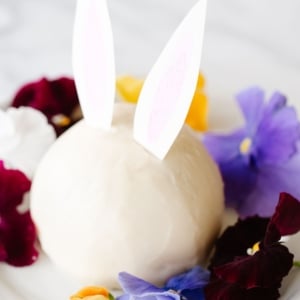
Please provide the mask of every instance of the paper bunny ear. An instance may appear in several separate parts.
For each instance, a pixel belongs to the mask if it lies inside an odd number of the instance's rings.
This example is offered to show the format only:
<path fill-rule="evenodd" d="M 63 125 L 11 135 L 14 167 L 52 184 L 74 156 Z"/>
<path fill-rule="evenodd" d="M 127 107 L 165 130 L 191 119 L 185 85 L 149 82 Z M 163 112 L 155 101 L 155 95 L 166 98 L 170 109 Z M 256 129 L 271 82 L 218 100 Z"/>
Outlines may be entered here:
<path fill-rule="evenodd" d="M 200 0 L 193 8 L 178 28 L 174 34 L 149 74 L 146 80 L 140 96 L 136 111 L 134 123 L 134 136 L 135 140 L 160 159 L 163 159 L 173 144 L 183 125 L 191 103 L 196 87 L 198 77 L 201 58 L 203 37 L 204 33 L 207 0 Z"/>
<path fill-rule="evenodd" d="M 88 124 L 94 127 L 107 129 L 111 126 L 114 102 L 115 94 L 115 65 L 114 56 L 113 37 L 106 0 L 78 0 L 75 21 L 73 44 L 73 68 L 76 85 L 84 117 Z"/>

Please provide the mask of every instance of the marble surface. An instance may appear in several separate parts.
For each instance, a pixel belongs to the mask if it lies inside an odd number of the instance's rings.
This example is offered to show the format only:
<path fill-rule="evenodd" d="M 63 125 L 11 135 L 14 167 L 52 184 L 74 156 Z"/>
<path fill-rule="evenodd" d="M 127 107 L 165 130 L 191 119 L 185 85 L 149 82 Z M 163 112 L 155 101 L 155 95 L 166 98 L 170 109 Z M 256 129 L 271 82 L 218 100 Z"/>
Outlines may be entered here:
<path fill-rule="evenodd" d="M 204 46 L 202 69 L 207 78 L 207 90 L 211 98 L 210 125 L 212 129 L 228 129 L 241 122 L 241 118 L 233 100 L 233 95 L 239 90 L 252 85 L 260 85 L 270 92 L 280 90 L 286 94 L 294 105 L 300 109 L 300 20 L 299 16 L 300 4 L 299 0 L 264 0 L 260 1 L 246 0 L 209 0 L 207 25 Z M 62 75 L 71 75 L 71 43 L 75 4 L 75 0 L 0 0 L 0 106 L 5 106 L 20 85 L 43 76 L 52 78 Z M 118 74 L 132 74 L 144 77 L 147 73 L 174 29 L 188 10 L 196 0 L 109 0 L 115 41 Z M 4 265 L 0 265 L 0 299 L 11 300 L 40 300 L 65 299 L 78 288 L 78 284 L 61 274 L 43 254 L 38 263 L 31 268 L 15 269 Z M 300 293 L 296 296 L 300 278 L 299 272 L 293 271 L 282 287 L 282 299 L 300 299 Z"/>

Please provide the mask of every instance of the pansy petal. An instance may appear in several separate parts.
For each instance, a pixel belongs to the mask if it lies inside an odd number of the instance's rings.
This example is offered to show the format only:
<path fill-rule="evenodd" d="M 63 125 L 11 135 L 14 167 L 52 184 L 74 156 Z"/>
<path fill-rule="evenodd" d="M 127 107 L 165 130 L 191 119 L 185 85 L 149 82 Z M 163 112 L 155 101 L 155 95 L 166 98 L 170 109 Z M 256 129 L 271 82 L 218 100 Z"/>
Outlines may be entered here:
<path fill-rule="evenodd" d="M 256 300 L 260 299 L 277 300 L 280 295 L 278 291 L 278 287 L 264 288 L 259 287 L 250 289 L 244 289 L 236 284 L 229 284 L 224 281 L 220 280 L 215 280 L 208 284 L 208 285 L 205 289 L 205 300 L 238 300 L 242 299 L 247 300 Z"/>
<path fill-rule="evenodd" d="M 246 121 L 246 126 L 248 134 L 251 138 L 255 132 L 258 124 L 263 114 L 264 100 L 264 91 L 261 89 L 257 87 L 253 87 L 240 92 L 236 97 L 238 103 Z"/>
<path fill-rule="evenodd" d="M 206 285 L 208 281 L 210 276 L 210 272 L 204 269 L 199 266 L 194 267 L 194 268 L 187 272 L 173 277 L 166 283 L 165 287 L 172 290 L 181 291 L 188 289 L 192 290 L 193 289 L 197 289 L 201 288 Z"/>
<path fill-rule="evenodd" d="M 255 170 L 248 167 L 244 160 L 244 157 L 239 156 L 237 158 L 227 162 L 223 162 L 219 164 L 219 166 L 225 185 L 225 193 L 226 205 L 235 209 L 239 212 L 245 200 L 251 192 L 255 186 L 257 178 L 257 174 Z"/>
<path fill-rule="evenodd" d="M 121 272 L 118 276 L 118 280 L 121 286 L 125 293 L 126 293 L 137 296 L 141 296 L 146 293 L 160 293 L 164 291 L 164 290 L 157 287 L 153 285 L 152 284 L 130 274 L 125 272 Z"/>
<path fill-rule="evenodd" d="M 282 192 L 288 192 L 300 200 L 300 187 L 299 183 L 300 169 L 300 155 L 296 154 L 288 163 L 277 165 L 264 166 L 259 172 L 256 183 L 248 197 L 244 199 L 243 203 L 238 212 L 245 217 L 257 214 L 263 217 L 269 217 L 273 215 L 278 201 L 278 195 Z"/>
<path fill-rule="evenodd" d="M 6 215 L 3 221 L 5 226 L 2 227 L 0 231 L 5 248 L 6 248 L 7 254 L 6 262 L 12 265 L 17 266 L 24 266 L 29 265 L 36 261 L 38 253 L 34 246 L 36 239 L 36 230 L 29 213 L 20 214 L 16 211 L 13 211 Z"/>
<path fill-rule="evenodd" d="M 263 118 L 258 128 L 255 140 L 257 148 L 257 154 L 260 164 L 277 164 L 286 162 L 297 150 L 296 144 L 300 136 L 300 128 L 295 109 L 288 107 L 284 107 L 277 110 L 268 117 Z"/>
<path fill-rule="evenodd" d="M 274 246 L 270 246 L 259 251 L 252 256 L 238 257 L 233 261 L 215 268 L 213 271 L 216 276 L 228 283 L 237 284 L 247 289 L 258 287 L 270 287 L 281 282 L 282 278 L 288 274 L 293 265 L 293 256 L 284 245 L 276 244 Z"/>
<path fill-rule="evenodd" d="M 282 94 L 279 92 L 274 92 L 265 106 L 264 112 L 263 115 L 264 118 L 272 116 L 275 113 L 279 110 L 286 106 L 287 100 L 286 96 Z"/>
<path fill-rule="evenodd" d="M 278 237 L 276 240 L 276 232 L 278 232 L 279 236 L 283 236 L 290 235 L 297 233 L 300 229 L 300 202 L 295 198 L 289 194 L 285 193 L 280 194 L 279 202 L 277 206 L 274 214 L 269 223 L 265 239 L 265 243 L 270 243 L 278 241 Z"/>
<path fill-rule="evenodd" d="M 23 106 L 28 106 L 40 111 L 45 114 L 48 120 L 54 127 L 58 136 L 77 120 L 76 116 L 73 121 L 73 113 L 78 106 L 79 102 L 74 80 L 70 78 L 63 77 L 53 80 L 48 80 L 47 78 L 43 78 L 37 81 L 24 85 L 16 94 L 11 105 L 17 108 Z M 56 120 L 55 116 L 64 116 L 70 119 L 70 123 L 66 124 L 59 124 L 54 120 Z"/>
<path fill-rule="evenodd" d="M 135 300 L 179 300 L 181 299 L 178 293 L 165 291 L 163 292 L 145 293 L 141 295 L 125 294 L 118 297 L 117 300 L 130 300 L 128 299 Z"/>
<path fill-rule="evenodd" d="M 201 289 L 185 290 L 181 293 L 181 299 L 196 300 L 205 300 L 204 294 L 204 290 L 202 287 Z"/>
<path fill-rule="evenodd" d="M 6 112 L 7 116 L 12 120 L 14 127 L 14 134 L 0 139 L 0 159 L 2 159 L 10 165 L 24 172 L 28 177 L 32 177 L 39 162 L 42 157 L 55 140 L 56 138 L 55 132 L 52 126 L 48 124 L 46 117 L 40 112 L 34 109 L 27 107 L 22 107 L 18 109 L 14 108 L 9 108 Z"/>
<path fill-rule="evenodd" d="M 148 300 L 151 300 L 150 297 L 154 296 L 156 300 L 181 300 L 181 296 L 177 293 L 173 291 L 166 291 L 162 293 L 153 293 L 145 294 L 145 297 L 142 298 L 144 299 L 142 300 L 146 300 L 145 298 L 146 296 Z"/>
<path fill-rule="evenodd" d="M 21 172 L 17 170 L 6 169 L 4 165 L 3 161 L 0 160 L 0 214 L 5 215 L 5 212 L 13 209 L 17 206 L 22 203 L 24 194 L 29 191 L 31 184 L 30 180 Z"/>
<path fill-rule="evenodd" d="M 0 236 L 0 262 L 5 261 L 6 261 L 7 257 L 7 252 L 5 248 L 2 240 L 1 235 Z"/>
<path fill-rule="evenodd" d="M 212 281 L 206 286 L 204 290 L 205 294 L 205 299 L 208 300 L 235 300 L 246 299 L 245 296 L 245 290 L 236 285 L 230 284 L 222 280 L 218 279 Z"/>
<path fill-rule="evenodd" d="M 119 296 L 115 299 L 120 300 L 130 300 L 131 296 L 128 294 L 123 294 Z"/>
<path fill-rule="evenodd" d="M 220 163 L 230 161 L 240 155 L 240 145 L 242 141 L 245 137 L 245 131 L 242 129 L 231 133 L 233 134 L 225 135 L 209 134 L 205 134 L 202 140 L 207 150 L 217 163 Z"/>
<path fill-rule="evenodd" d="M 210 268 L 211 268 L 233 261 L 235 257 L 240 256 L 245 256 L 247 253 L 247 249 L 252 247 L 254 244 L 263 240 L 267 227 L 269 220 L 268 218 L 261 218 L 256 216 L 244 220 L 240 220 L 233 226 L 228 227 L 223 233 L 220 238 L 216 241 L 214 254 L 211 260 L 210 264 Z"/>

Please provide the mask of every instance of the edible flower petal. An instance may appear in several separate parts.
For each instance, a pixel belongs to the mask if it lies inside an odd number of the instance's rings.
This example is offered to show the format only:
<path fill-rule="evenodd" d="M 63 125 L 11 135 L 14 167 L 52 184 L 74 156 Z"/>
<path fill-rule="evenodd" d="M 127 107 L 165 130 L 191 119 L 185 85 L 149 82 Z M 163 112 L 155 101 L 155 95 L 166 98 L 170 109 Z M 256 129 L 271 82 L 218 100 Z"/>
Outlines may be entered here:
<path fill-rule="evenodd" d="M 288 248 L 281 244 L 280 240 L 283 235 L 288 235 L 297 233 L 300 229 L 300 202 L 288 193 L 281 193 L 279 199 L 278 204 L 274 213 L 271 219 L 255 217 L 246 218 L 245 220 L 239 220 L 236 225 L 229 227 L 218 240 L 216 244 L 216 250 L 211 262 L 210 269 L 212 270 L 210 283 L 205 288 L 206 300 L 232 299 L 230 300 L 247 299 L 272 299 L 278 299 L 282 278 L 288 274 L 293 265 L 293 255 L 289 252 Z M 247 250 L 252 247 L 256 250 L 252 252 Z"/>
<path fill-rule="evenodd" d="M 189 300 L 199 300 L 204 299 L 203 288 L 207 283 L 209 279 L 209 272 L 198 266 L 185 273 L 176 276 L 170 279 L 163 288 L 156 287 L 150 283 L 143 280 L 127 273 L 123 272 L 119 274 L 119 282 L 125 293 L 125 294 L 119 297 L 118 296 L 118 300 L 136 299 L 151 300 L 155 299 L 160 300 L 179 300 L 182 298 Z"/>
<path fill-rule="evenodd" d="M 186 118 L 186 123 L 192 128 L 197 131 L 203 131 L 207 130 L 207 125 L 208 103 L 207 96 L 205 95 L 204 90 L 205 80 L 203 75 L 199 74 L 197 85 L 190 109 Z M 122 99 L 130 103 L 137 104 L 144 82 L 144 81 L 131 76 L 118 77 L 116 85 L 118 93 Z"/>
<path fill-rule="evenodd" d="M 40 160 L 44 154 L 53 143 L 55 141 L 56 137 L 54 130 L 42 113 L 34 109 L 27 107 L 23 107 L 19 108 L 10 108 L 6 111 L 0 111 L 0 124 L 5 124 L 5 126 L 1 127 L 0 138 L 0 159 L 5 161 L 6 164 L 25 173 L 28 177 L 32 177 Z"/>
<path fill-rule="evenodd" d="M 78 120 L 82 116 L 75 113 L 79 110 L 79 102 L 74 80 L 70 78 L 63 77 L 54 80 L 50 80 L 46 78 L 43 78 L 35 82 L 32 82 L 25 85 L 17 92 L 12 102 L 12 106 L 15 107 L 28 106 L 40 111 L 46 116 L 50 124 L 54 126 L 57 135 L 61 134 Z"/>
<path fill-rule="evenodd" d="M 117 77 L 116 85 L 117 91 L 122 100 L 135 104 L 137 103 L 144 83 L 144 80 L 139 79 L 131 76 L 122 76 L 118 78 Z"/>
<path fill-rule="evenodd" d="M 93 286 L 89 286 L 82 289 L 75 294 L 70 297 L 70 300 L 113 300 L 113 298 L 107 289 L 102 287 Z"/>
<path fill-rule="evenodd" d="M 20 213 L 18 210 L 18 206 L 22 203 L 25 193 L 29 191 L 31 183 L 27 177 L 21 171 L 6 169 L 2 160 L 0 162 L 0 260 L 5 261 L 9 264 L 16 266 L 23 266 L 32 264 L 38 258 L 38 253 L 34 246 L 37 236 L 35 227 L 33 223 L 29 212 Z"/>
<path fill-rule="evenodd" d="M 285 96 L 276 91 L 266 104 L 264 91 L 259 88 L 255 87 L 246 90 L 237 95 L 237 100 L 245 119 L 245 126 L 227 135 L 206 134 L 203 140 L 206 147 L 219 166 L 225 185 L 226 206 L 235 208 L 242 217 L 252 216 L 256 214 L 268 218 L 272 213 L 276 205 L 275 199 L 278 193 L 285 191 L 300 197 L 300 187 L 296 180 L 300 175 L 300 157 L 298 147 L 300 135 L 300 125 L 294 108 L 287 106 Z"/>

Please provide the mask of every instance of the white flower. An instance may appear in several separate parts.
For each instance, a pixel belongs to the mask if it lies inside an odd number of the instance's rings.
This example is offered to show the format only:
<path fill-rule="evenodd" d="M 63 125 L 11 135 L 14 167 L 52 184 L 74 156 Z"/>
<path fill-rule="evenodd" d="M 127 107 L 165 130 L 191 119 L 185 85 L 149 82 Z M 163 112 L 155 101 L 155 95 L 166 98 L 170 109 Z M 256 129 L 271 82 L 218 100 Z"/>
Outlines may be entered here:
<path fill-rule="evenodd" d="M 52 126 L 48 124 L 46 117 L 40 112 L 34 109 L 27 107 L 22 107 L 18 108 L 10 108 L 6 111 L 0 110 L 0 159 L 4 161 L 8 166 L 21 170 L 31 179 L 39 162 L 43 155 L 55 140 L 56 136 L 55 132 Z"/>

